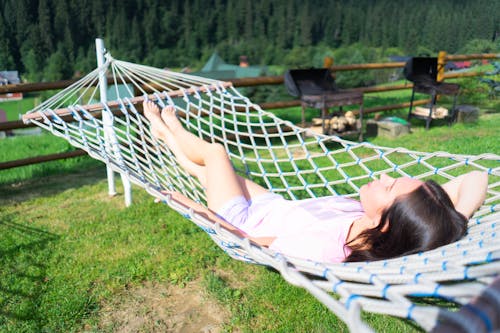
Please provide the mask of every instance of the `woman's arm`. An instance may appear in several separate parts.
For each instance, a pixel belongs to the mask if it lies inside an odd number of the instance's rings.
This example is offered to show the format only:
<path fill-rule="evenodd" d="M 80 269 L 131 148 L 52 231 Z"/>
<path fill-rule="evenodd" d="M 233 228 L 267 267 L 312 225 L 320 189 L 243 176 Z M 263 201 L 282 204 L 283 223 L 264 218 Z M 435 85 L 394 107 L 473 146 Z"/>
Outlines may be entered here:
<path fill-rule="evenodd" d="M 468 218 L 470 218 L 474 212 L 478 209 L 485 200 L 488 183 L 488 177 L 487 173 L 478 171 L 473 171 L 457 177 L 442 185 L 443 189 L 447 192 L 454 205 L 456 210 Z"/>

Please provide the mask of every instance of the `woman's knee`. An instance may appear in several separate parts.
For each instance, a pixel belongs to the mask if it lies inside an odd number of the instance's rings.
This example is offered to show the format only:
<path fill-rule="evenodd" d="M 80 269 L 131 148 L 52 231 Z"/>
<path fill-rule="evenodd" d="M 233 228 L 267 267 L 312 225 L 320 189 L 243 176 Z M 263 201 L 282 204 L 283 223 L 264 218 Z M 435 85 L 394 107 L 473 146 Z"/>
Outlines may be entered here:
<path fill-rule="evenodd" d="M 223 145 L 219 143 L 211 143 L 208 148 L 205 152 L 205 160 L 212 159 L 220 160 L 224 159 L 228 159 L 228 156 L 226 151 Z"/>
<path fill-rule="evenodd" d="M 214 155 L 221 156 L 219 155 L 226 156 L 227 156 L 227 153 L 223 145 L 219 143 L 211 143 L 209 147 L 209 151 L 210 155 Z"/>

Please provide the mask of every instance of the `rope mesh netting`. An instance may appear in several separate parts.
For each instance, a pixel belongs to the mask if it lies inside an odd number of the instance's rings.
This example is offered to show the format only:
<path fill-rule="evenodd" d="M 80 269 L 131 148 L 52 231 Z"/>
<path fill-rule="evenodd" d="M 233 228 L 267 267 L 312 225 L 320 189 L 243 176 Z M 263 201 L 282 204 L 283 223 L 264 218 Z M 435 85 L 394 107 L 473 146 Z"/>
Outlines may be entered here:
<path fill-rule="evenodd" d="M 336 137 L 320 135 L 278 118 L 252 102 L 227 83 L 115 60 L 108 53 L 105 64 L 25 115 L 25 119 L 61 137 L 145 189 L 203 228 L 224 251 L 234 258 L 275 267 L 288 282 L 306 289 L 345 322 L 352 331 L 371 331 L 360 316 L 363 311 L 392 315 L 413 320 L 426 330 L 430 330 L 443 318 L 474 332 L 475 328 L 470 320 L 438 306 L 439 301 L 429 304 L 422 301 L 431 298 L 442 299 L 462 305 L 486 290 L 500 271 L 500 243 L 497 236 L 500 230 L 500 156 L 493 154 L 459 155 L 442 152 L 427 153 L 398 148 L 379 147 L 366 142 L 356 143 Z M 435 180 L 440 183 L 472 170 L 486 171 L 489 175 L 488 198 L 470 221 L 467 235 L 459 241 L 431 251 L 389 260 L 364 263 L 325 264 L 287 257 L 256 245 L 219 225 L 204 208 L 206 198 L 200 183 L 179 167 L 173 155 L 165 145 L 152 137 L 148 121 L 141 113 L 143 99 L 155 100 L 161 105 L 174 105 L 185 127 L 207 141 L 223 143 L 239 173 L 290 199 L 296 199 L 336 194 L 357 198 L 360 187 L 383 173 L 393 175 Z M 109 72 L 107 92 L 109 103 L 96 102 L 100 97 L 99 73 Z M 499 291 L 487 291 L 492 297 L 500 304 Z"/>

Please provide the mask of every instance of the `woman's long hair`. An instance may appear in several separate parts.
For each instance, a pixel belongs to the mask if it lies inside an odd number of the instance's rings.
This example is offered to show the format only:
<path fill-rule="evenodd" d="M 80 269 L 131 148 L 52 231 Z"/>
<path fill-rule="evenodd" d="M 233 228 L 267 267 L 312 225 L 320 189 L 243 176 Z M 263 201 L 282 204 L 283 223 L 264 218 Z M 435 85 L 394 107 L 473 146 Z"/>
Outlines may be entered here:
<path fill-rule="evenodd" d="M 429 250 L 451 243 L 459 239 L 466 233 L 467 225 L 467 218 L 455 210 L 453 203 L 443 188 L 433 181 L 429 180 L 415 190 L 397 198 L 392 205 L 383 212 L 380 223 L 377 227 L 363 231 L 358 237 L 347 244 L 352 250 L 351 254 L 346 258 L 345 262 L 368 261 L 387 259 Z"/>

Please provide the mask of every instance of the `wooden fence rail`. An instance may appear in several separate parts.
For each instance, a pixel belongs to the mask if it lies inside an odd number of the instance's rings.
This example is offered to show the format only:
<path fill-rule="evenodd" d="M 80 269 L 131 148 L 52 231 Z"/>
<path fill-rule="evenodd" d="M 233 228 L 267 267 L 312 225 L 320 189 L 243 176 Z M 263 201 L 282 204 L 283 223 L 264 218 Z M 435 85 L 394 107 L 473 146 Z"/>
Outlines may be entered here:
<path fill-rule="evenodd" d="M 5 85 L 0 85 L 0 94 L 13 93 L 22 93 L 64 89 L 79 80 L 77 79 L 72 79 L 53 82 L 33 83 L 25 83 Z M 61 159 L 70 158 L 85 155 L 85 151 L 79 149 L 69 152 L 33 157 L 14 161 L 0 162 L 0 170 Z M 359 64 L 339 65 L 331 66 L 330 69 L 335 72 L 340 71 L 365 70 L 400 68 L 404 67 L 405 62 L 393 62 L 389 63 L 373 63 Z M 284 76 L 265 76 L 267 77 L 229 79 L 235 87 L 248 87 L 266 85 L 279 85 L 284 83 Z M 449 61 L 480 60 L 491 60 L 500 58 L 500 54 L 447 55 L 441 52 L 440 55 L 442 63 Z M 362 87 L 351 89 L 356 91 L 360 91 L 366 94 L 407 89 L 412 89 L 412 83 L 395 85 L 383 86 Z M 300 105 L 300 100 L 283 101 L 270 102 L 259 104 L 264 109 L 272 109 L 294 107 Z M 20 120 L 0 123 L 0 131 L 5 131 L 33 127 L 37 125 L 31 124 L 25 124 Z M 365 114 L 369 113 L 385 111 L 409 107 L 409 102 L 368 108 L 363 109 Z M 464 77 L 483 76 L 484 72 L 479 71 L 469 72 L 445 73 L 442 79 L 448 79 Z M 427 104 L 429 100 L 424 100 L 414 101 L 413 105 L 420 105 Z"/>

